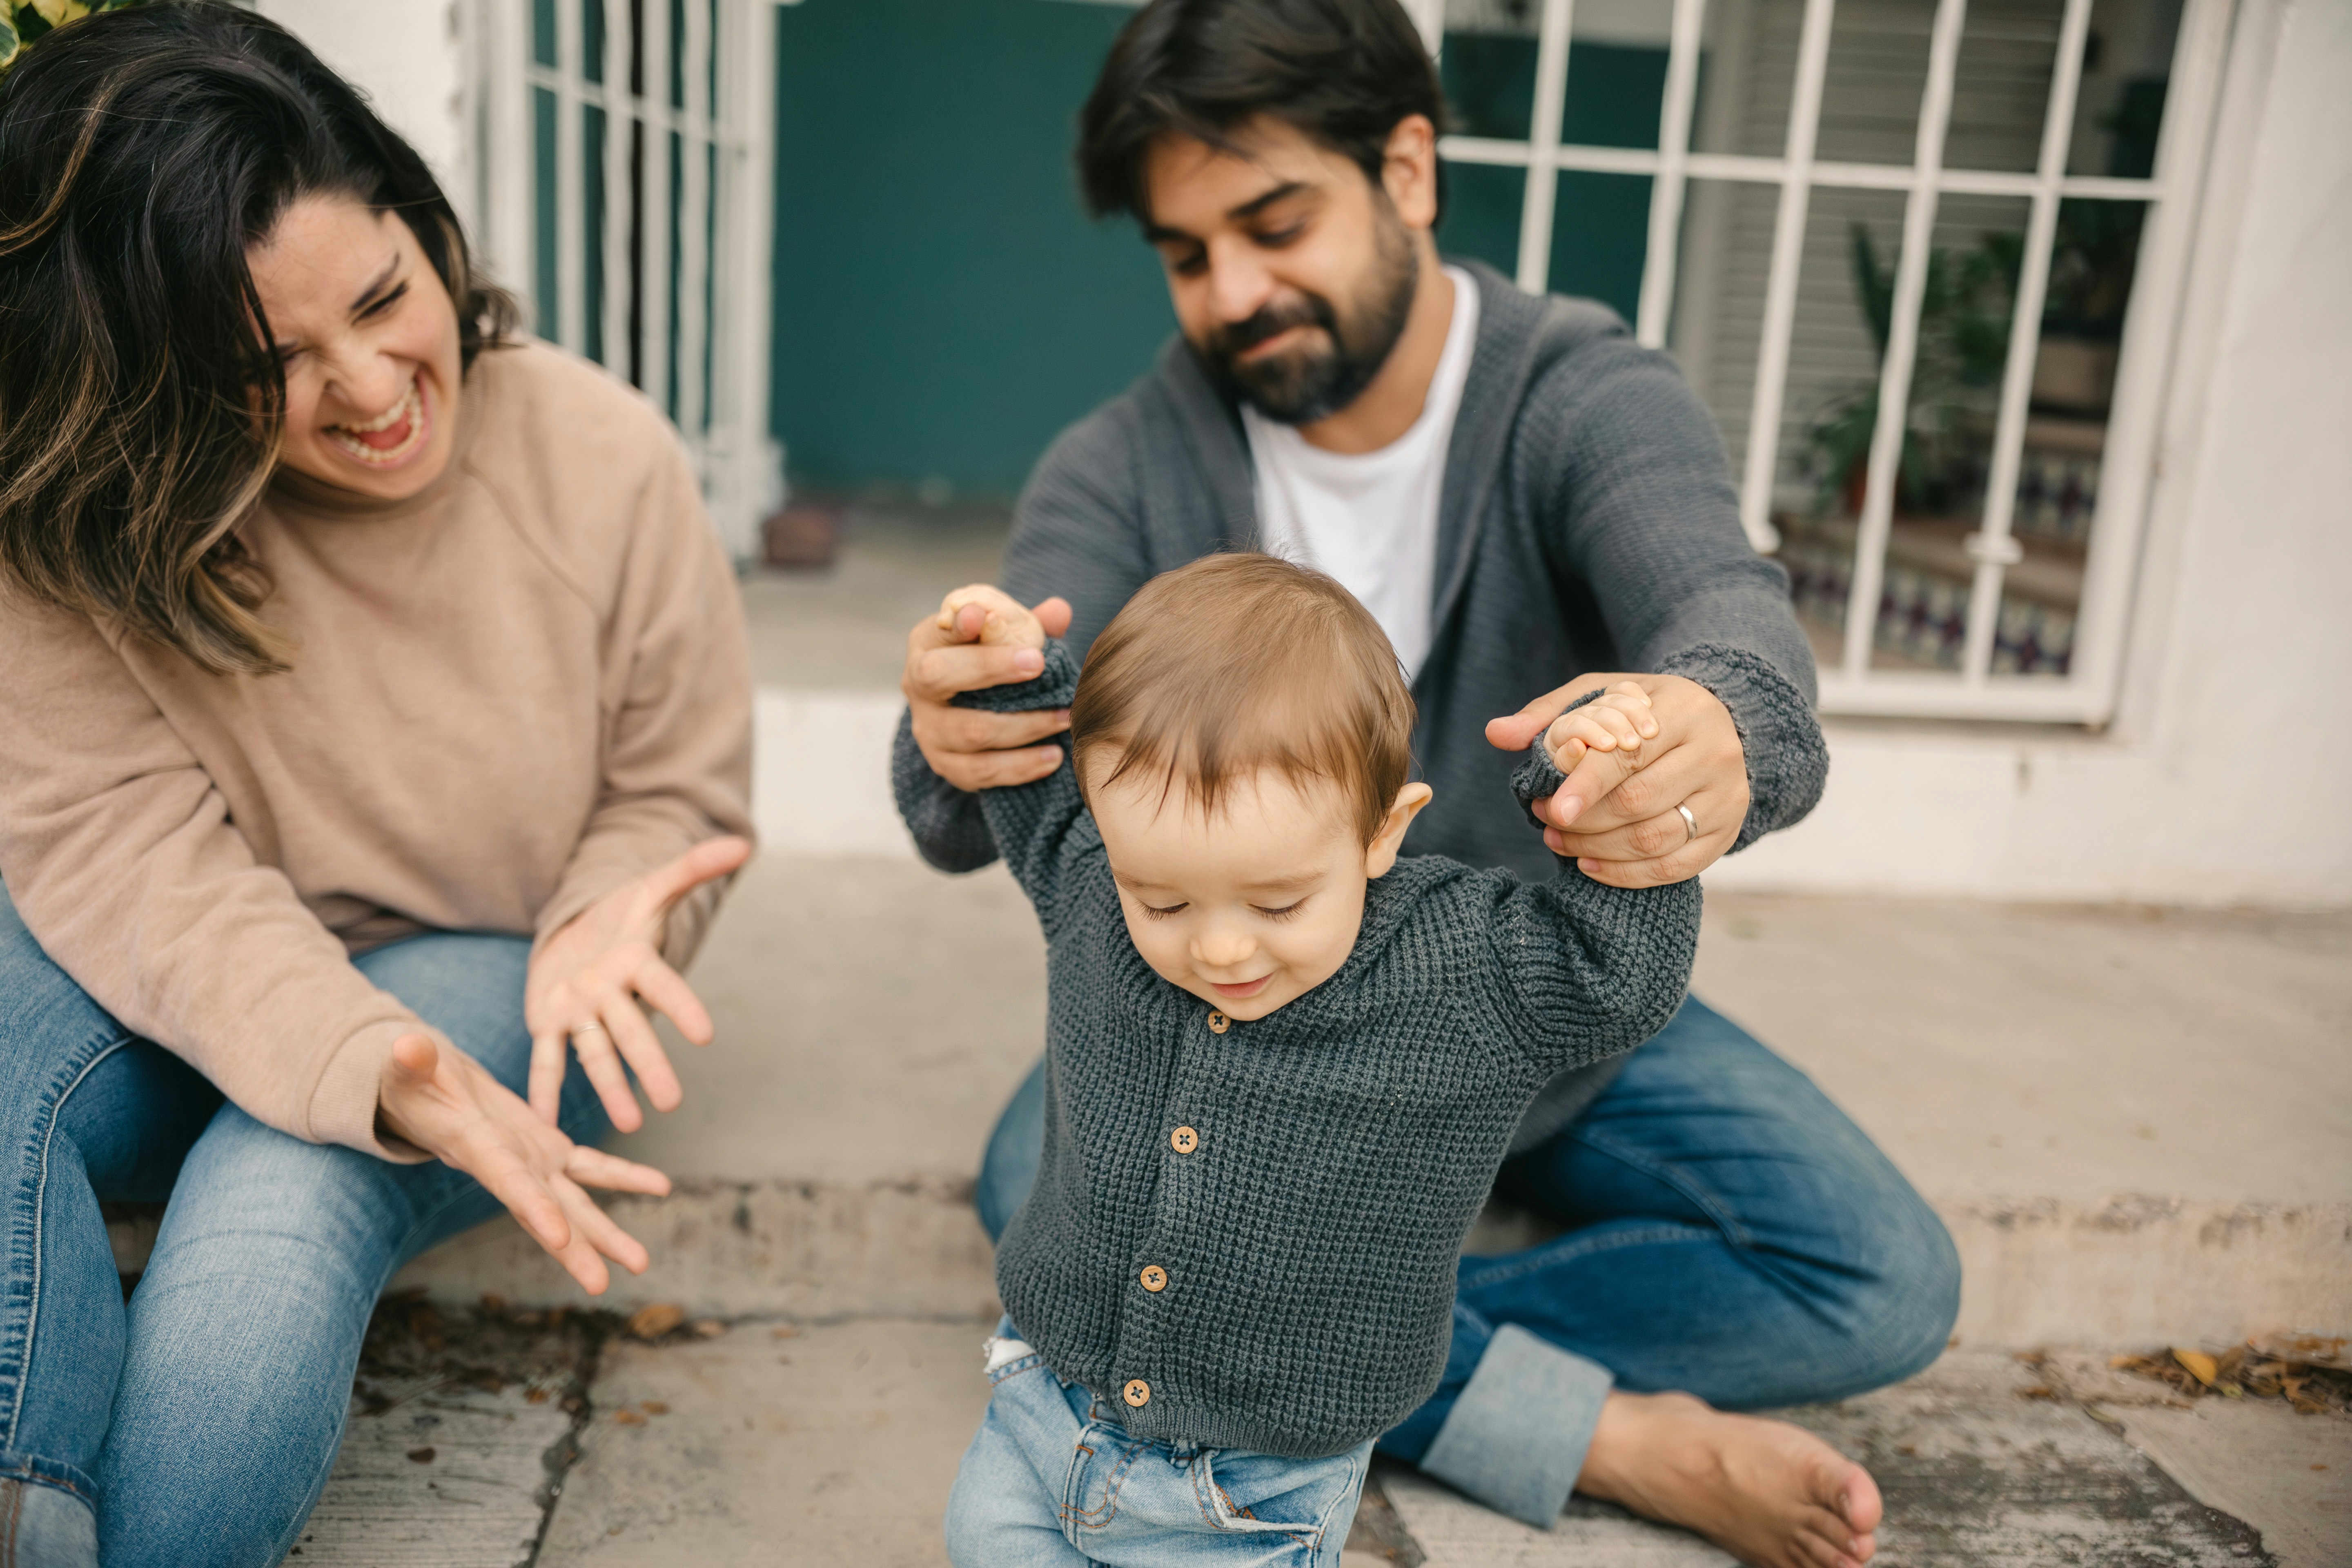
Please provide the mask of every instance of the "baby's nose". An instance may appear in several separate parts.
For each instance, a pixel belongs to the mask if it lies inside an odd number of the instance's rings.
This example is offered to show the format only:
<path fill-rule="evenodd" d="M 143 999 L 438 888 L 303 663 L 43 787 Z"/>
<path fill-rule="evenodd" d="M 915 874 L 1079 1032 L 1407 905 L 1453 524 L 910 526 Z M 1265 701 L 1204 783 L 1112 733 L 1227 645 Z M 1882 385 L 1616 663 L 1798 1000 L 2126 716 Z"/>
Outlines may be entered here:
<path fill-rule="evenodd" d="M 1255 954 L 1256 942 L 1244 932 L 1231 931 L 1210 931 L 1196 941 L 1195 958 L 1204 965 L 1215 968 L 1227 968 L 1244 963 Z"/>

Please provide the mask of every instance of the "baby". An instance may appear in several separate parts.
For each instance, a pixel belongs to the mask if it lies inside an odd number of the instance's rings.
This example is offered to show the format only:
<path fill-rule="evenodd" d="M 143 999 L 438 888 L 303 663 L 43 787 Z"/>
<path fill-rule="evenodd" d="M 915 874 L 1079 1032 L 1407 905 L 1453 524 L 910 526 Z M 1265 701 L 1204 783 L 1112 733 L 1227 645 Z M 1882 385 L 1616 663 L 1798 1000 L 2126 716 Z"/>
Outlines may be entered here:
<path fill-rule="evenodd" d="M 1554 1073 L 1629 1050 L 1664 1026 L 1683 997 L 1695 952 L 1701 900 L 1696 883 L 1629 891 L 1585 879 L 1568 863 L 1544 885 L 1398 849 L 1431 788 L 1409 778 L 1414 707 L 1394 654 L 1371 615 L 1330 578 L 1266 555 L 1222 553 L 1150 581 L 1093 644 L 1084 672 L 1021 605 L 991 587 L 950 595 L 942 624 L 981 605 L 986 641 L 1045 648 L 1042 676 L 958 700 L 1000 711 L 1069 707 L 1069 763 L 1042 781 L 982 794 L 994 841 L 1039 913 L 1050 953 L 1044 1156 L 1033 1190 L 1001 1237 L 996 1274 L 1007 1317 L 988 1349 L 991 1403 L 950 1495 L 946 1534 L 958 1568 L 1227 1562 L 1324 1568 L 1339 1561 L 1375 1438 L 1429 1397 L 1445 1366 L 1458 1253 L 1528 1101 Z M 1563 714 L 1512 780 L 1522 805 L 1552 792 L 1587 748 L 1633 750 L 1656 726 L 1630 682 Z"/>

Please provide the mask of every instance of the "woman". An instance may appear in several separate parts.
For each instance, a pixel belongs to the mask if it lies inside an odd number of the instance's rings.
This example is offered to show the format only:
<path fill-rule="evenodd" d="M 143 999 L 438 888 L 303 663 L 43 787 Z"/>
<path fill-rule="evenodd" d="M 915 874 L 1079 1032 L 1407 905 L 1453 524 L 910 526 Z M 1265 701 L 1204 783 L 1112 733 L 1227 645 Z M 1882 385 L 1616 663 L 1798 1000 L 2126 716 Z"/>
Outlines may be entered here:
<path fill-rule="evenodd" d="M 588 1147 L 610 1128 L 640 1125 L 624 1063 L 662 1110 L 680 1097 L 640 1001 L 706 1042 L 710 1020 L 677 973 L 749 847 L 750 664 L 734 584 L 677 440 L 649 405 L 590 366 L 506 335 L 512 306 L 477 276 L 448 205 L 417 156 L 289 35 L 228 5 L 191 3 L 108 13 L 46 37 L 0 85 L 0 1512 L 19 1564 L 276 1563 L 296 1540 L 335 1457 L 365 1320 L 402 1261 L 505 1205 L 592 1292 L 647 1257 L 582 1190 L 667 1191 L 664 1176 Z M 152 1260 L 127 1304 L 118 1289 L 99 1201 L 169 1198 Z"/>

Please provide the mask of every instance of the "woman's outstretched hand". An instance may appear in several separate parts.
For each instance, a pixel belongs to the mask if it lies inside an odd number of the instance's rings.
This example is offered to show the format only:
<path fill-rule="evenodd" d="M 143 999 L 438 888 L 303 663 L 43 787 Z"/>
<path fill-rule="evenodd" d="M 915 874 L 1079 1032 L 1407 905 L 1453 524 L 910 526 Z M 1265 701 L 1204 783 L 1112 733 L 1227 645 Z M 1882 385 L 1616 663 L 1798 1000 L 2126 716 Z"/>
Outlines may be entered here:
<path fill-rule="evenodd" d="M 709 1013 L 684 979 L 659 956 L 667 915 L 677 902 L 698 886 L 737 870 L 751 854 L 748 840 L 729 836 L 702 842 L 667 865 L 614 889 L 566 923 L 532 955 L 528 970 L 524 1015 L 533 1040 L 529 1082 L 529 1105 L 549 1127 L 556 1123 L 569 1040 L 617 1130 L 635 1132 L 644 1121 L 622 1064 L 633 1069 L 656 1110 L 673 1110 L 683 1098 L 680 1084 L 639 1002 L 668 1016 L 685 1038 L 698 1046 L 709 1044 L 714 1032 Z"/>
<path fill-rule="evenodd" d="M 601 1294 L 610 1283 L 606 1258 L 638 1274 L 650 1261 L 646 1249 L 590 1200 L 585 1185 L 663 1196 L 670 1182 L 661 1172 L 577 1144 L 533 1114 L 531 1108 L 463 1052 L 441 1047 L 426 1036 L 412 1035 L 398 1039 L 379 1079 L 379 1129 L 476 1179 L 511 1211 L 526 1231 L 559 1260 L 589 1294 Z"/>

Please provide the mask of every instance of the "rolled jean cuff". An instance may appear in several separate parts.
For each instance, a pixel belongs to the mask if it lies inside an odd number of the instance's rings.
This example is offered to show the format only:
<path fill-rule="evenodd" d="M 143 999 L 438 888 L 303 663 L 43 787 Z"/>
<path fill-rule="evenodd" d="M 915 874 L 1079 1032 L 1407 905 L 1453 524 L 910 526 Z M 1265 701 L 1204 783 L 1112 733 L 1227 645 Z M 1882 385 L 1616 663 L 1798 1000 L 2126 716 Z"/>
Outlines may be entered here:
<path fill-rule="evenodd" d="M 89 1476 L 74 1466 L 16 1453 L 0 1453 L 0 1518 L 5 1521 L 5 1539 L 0 1545 L 11 1568 L 99 1568 L 94 1499 L 97 1491 Z"/>
<path fill-rule="evenodd" d="M 1601 1364 L 1549 1343 L 1516 1324 L 1500 1325 L 1421 1462 L 1422 1469 L 1484 1504 L 1539 1529 L 1550 1527 L 1568 1501 L 1614 1377 Z"/>

